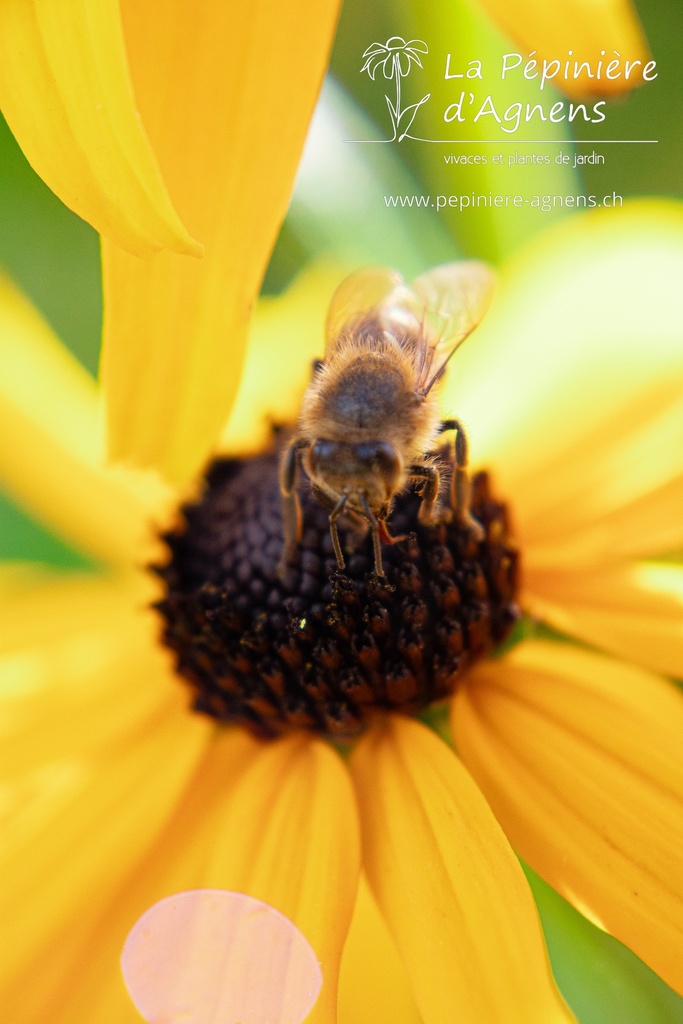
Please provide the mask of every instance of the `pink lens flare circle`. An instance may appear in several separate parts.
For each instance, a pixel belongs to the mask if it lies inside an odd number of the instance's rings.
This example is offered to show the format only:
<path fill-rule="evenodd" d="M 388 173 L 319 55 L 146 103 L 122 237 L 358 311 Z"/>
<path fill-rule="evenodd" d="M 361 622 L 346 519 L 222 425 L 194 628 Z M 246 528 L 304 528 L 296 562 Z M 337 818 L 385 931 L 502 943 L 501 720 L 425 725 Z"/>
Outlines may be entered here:
<path fill-rule="evenodd" d="M 313 949 L 298 928 L 277 910 L 248 895 L 216 889 L 185 891 L 160 900 L 140 917 L 125 940 L 121 961 L 125 984 L 136 1008 L 150 1024 L 300 1024 L 313 1008 L 322 984 L 321 969 Z"/>

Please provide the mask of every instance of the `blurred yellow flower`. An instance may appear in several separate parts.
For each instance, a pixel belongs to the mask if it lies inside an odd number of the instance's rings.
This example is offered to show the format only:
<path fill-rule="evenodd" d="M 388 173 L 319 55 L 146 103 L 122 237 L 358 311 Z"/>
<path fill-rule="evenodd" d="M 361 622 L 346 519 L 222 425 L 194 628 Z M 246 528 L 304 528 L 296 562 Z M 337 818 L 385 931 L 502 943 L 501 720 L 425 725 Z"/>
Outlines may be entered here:
<path fill-rule="evenodd" d="M 9 886 L 12 943 L 3 960 L 2 1006 L 13 1024 L 134 1021 L 119 974 L 118 955 L 129 927 L 149 905 L 168 893 L 201 886 L 241 890 L 268 902 L 289 916 L 309 939 L 322 963 L 325 985 L 310 1021 L 343 1021 L 542 1023 L 572 1019 L 552 983 L 536 910 L 508 840 L 555 889 L 624 942 L 681 992 L 683 941 L 681 697 L 660 674 L 683 675 L 683 570 L 651 559 L 683 545 L 681 441 L 683 214 L 675 206 L 652 203 L 566 221 L 504 270 L 500 295 L 487 319 L 459 356 L 444 400 L 468 425 L 475 465 L 485 465 L 511 504 L 524 561 L 523 603 L 534 615 L 607 651 L 532 639 L 470 671 L 451 702 L 458 756 L 420 722 L 390 715 L 357 742 L 347 766 L 323 739 L 299 732 L 267 744 L 188 712 L 148 606 L 153 586 L 137 569 L 154 555 L 150 525 L 165 520 L 177 496 L 146 474 L 102 469 L 96 388 L 9 284 L 0 293 L 0 425 L 6 441 L 0 460 L 0 480 L 31 512 L 110 568 L 105 576 L 55 576 L 27 566 L 9 567 L 0 579 L 4 603 L 0 664 L 6 696 L 7 828 L 2 872 Z M 261 429 L 271 384 L 293 412 L 310 349 L 312 309 L 325 300 L 315 275 L 266 305 L 269 328 L 248 357 L 236 434 Z M 369 961 L 374 968 L 371 991 L 356 980 Z M 288 369 L 278 365 L 285 341 Z"/>

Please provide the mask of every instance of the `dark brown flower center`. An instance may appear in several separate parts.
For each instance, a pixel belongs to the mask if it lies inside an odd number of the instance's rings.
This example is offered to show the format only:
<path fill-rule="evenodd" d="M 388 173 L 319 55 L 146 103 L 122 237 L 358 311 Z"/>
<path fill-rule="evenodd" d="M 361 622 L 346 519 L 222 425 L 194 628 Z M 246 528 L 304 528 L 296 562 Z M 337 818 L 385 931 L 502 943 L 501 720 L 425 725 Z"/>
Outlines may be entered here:
<path fill-rule="evenodd" d="M 341 522 L 340 535 L 347 568 L 337 570 L 329 530 L 328 511 L 317 502 L 304 479 L 299 486 L 304 528 L 297 555 L 281 579 L 277 571 L 282 548 L 281 500 L 278 485 L 278 450 L 247 460 L 221 459 L 210 466 L 202 499 L 182 507 L 180 525 L 163 536 L 172 555 L 167 565 L 154 568 L 167 584 L 167 594 L 156 606 L 164 617 L 163 641 L 177 654 L 177 670 L 194 688 L 194 709 L 226 722 L 244 725 L 261 738 L 270 738 L 300 727 L 338 738 L 349 738 L 362 730 L 372 716 L 392 710 L 412 714 L 452 693 L 465 667 L 505 638 L 516 618 L 517 555 L 509 540 L 506 508 L 491 497 L 487 474 L 479 473 L 473 480 L 472 511 L 487 533 L 479 544 L 468 528 L 452 518 L 427 527 L 417 521 L 420 496 L 411 490 L 397 497 L 389 522 L 393 535 L 407 535 L 403 541 L 381 547 L 385 578 L 374 573 L 371 538 L 352 523 Z"/>

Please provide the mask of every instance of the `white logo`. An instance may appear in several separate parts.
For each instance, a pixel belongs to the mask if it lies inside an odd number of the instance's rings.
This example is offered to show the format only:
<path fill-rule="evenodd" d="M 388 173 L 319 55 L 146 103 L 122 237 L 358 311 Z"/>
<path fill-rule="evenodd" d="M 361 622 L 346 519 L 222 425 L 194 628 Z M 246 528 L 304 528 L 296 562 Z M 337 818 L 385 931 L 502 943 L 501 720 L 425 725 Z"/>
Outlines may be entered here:
<path fill-rule="evenodd" d="M 393 134 L 389 141 L 401 141 L 407 137 L 419 107 L 432 95 L 427 93 L 420 101 L 401 108 L 401 80 L 407 76 L 413 63 L 422 68 L 420 54 L 428 54 L 428 45 L 423 41 L 416 38 L 407 42 L 402 37 L 393 36 L 384 43 L 372 43 L 363 54 L 365 61 L 360 72 L 367 71 L 373 82 L 379 69 L 382 69 L 384 79 L 388 81 L 395 80 L 395 101 L 385 94 L 392 124 Z"/>

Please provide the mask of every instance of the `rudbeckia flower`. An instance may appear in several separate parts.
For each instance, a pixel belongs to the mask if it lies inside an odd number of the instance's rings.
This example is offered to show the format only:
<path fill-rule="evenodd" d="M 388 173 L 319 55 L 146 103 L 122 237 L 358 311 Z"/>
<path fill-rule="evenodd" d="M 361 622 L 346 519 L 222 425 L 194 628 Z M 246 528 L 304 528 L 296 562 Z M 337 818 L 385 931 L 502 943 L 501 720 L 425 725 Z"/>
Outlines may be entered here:
<path fill-rule="evenodd" d="M 110 566 L 107 575 L 55 576 L 27 566 L 8 566 L 0 581 L 6 602 L 0 639 L 7 696 L 4 747 L 8 770 L 4 880 L 11 880 L 12 942 L 3 959 L 3 1011 L 15 1024 L 134 1021 L 117 969 L 125 934 L 144 910 L 166 894 L 201 886 L 242 891 L 266 901 L 291 918 L 309 939 L 322 964 L 324 985 L 310 1021 L 343 1020 L 546 1022 L 572 1019 L 552 982 L 535 908 L 512 848 L 577 907 L 627 944 L 671 985 L 683 992 L 681 698 L 663 675 L 682 675 L 681 566 L 656 558 L 681 549 L 683 347 L 680 343 L 683 216 L 676 206 L 652 203 L 573 219 L 555 229 L 503 270 L 501 291 L 483 325 L 462 350 L 443 401 L 467 422 L 474 466 L 486 467 L 511 511 L 523 561 L 522 602 L 531 614 L 586 643 L 531 638 L 463 675 L 451 704 L 455 750 L 419 720 L 389 712 L 359 737 L 346 763 L 327 741 L 301 729 L 268 743 L 190 711 L 148 603 L 159 594 L 142 567 L 159 556 L 153 525 L 163 526 L 177 497 L 147 474 L 103 469 L 96 390 L 21 297 L 5 283 L 0 302 L 0 419 L 4 439 L 0 475 L 17 499 L 84 552 Z M 310 356 L 313 281 L 296 283 L 282 299 L 270 300 L 247 363 L 240 400 L 227 432 L 254 446 L 275 383 L 285 417 Z M 371 990 L 358 983 L 360 963 L 376 963 Z"/>

